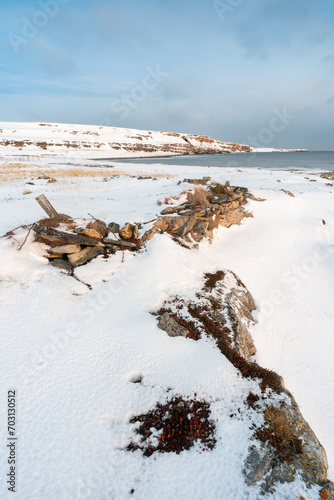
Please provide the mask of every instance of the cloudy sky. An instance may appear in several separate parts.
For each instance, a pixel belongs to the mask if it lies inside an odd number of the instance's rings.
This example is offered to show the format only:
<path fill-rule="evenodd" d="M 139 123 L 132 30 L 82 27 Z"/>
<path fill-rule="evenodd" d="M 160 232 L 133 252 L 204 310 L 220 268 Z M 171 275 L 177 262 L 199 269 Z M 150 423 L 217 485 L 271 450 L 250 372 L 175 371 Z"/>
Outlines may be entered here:
<path fill-rule="evenodd" d="M 133 128 L 206 134 L 218 139 L 261 146 L 284 147 L 304 147 L 315 150 L 334 150 L 334 0 L 139 0 L 14 0 L 0 0 L 0 121 L 32 121 L 99 124 Z"/>

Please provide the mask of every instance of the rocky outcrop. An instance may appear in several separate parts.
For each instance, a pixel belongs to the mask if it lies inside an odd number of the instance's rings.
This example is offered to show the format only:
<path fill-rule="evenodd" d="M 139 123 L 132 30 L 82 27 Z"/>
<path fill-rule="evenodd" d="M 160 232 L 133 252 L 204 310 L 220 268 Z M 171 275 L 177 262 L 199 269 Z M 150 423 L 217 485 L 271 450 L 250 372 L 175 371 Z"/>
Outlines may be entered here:
<path fill-rule="evenodd" d="M 250 146 L 216 140 L 202 135 L 134 130 L 111 127 L 55 124 L 14 124 L 18 127 L 14 130 L 11 123 L 3 123 L 0 129 L 0 154 L 6 155 L 12 150 L 16 154 L 28 155 L 33 154 L 68 156 L 72 154 L 81 158 L 110 158 L 140 156 L 156 156 L 227 153 L 253 151 Z"/>
<path fill-rule="evenodd" d="M 302 443 L 302 453 L 291 453 L 289 461 L 283 461 L 278 459 L 276 449 L 268 442 L 254 444 L 250 447 L 248 456 L 245 462 L 245 466 L 244 471 L 246 483 L 250 485 L 260 482 L 264 492 L 273 492 L 275 488 L 275 483 L 279 482 L 283 483 L 293 481 L 298 472 L 308 487 L 314 484 L 323 485 L 326 483 L 328 465 L 326 453 L 308 423 L 304 419 L 294 398 L 289 391 L 284 390 L 287 399 L 280 402 L 278 410 L 286 420 L 293 431 L 293 433 Z M 334 486 L 328 482 L 328 486 Z"/>
<path fill-rule="evenodd" d="M 203 335 L 214 338 L 219 349 L 240 372 L 245 377 L 260 380 L 261 396 L 250 394 L 247 402 L 252 409 L 264 416 L 264 426 L 255 428 L 252 440 L 245 459 L 243 473 L 248 486 L 259 484 L 263 493 L 274 493 L 277 483 L 290 483 L 299 475 L 307 487 L 317 485 L 321 487 L 321 498 L 334 499 L 334 484 L 327 480 L 328 464 L 325 450 L 304 418 L 292 394 L 285 388 L 283 379 L 278 375 L 260 367 L 252 360 L 256 350 L 249 329 L 253 321 L 252 312 L 255 308 L 253 297 L 238 277 L 230 271 L 225 270 L 210 274 L 206 274 L 203 288 L 190 299 L 178 295 L 169 299 L 158 312 L 159 327 L 171 336 L 181 335 L 197 340 Z M 275 398 L 270 397 L 275 393 Z M 264 389 L 270 389 L 269 393 Z"/>
<path fill-rule="evenodd" d="M 158 327 L 163 330 L 171 337 L 181 336 L 185 337 L 188 335 L 189 331 L 178 323 L 170 314 L 166 313 L 165 313 L 160 316 L 158 324 Z"/>

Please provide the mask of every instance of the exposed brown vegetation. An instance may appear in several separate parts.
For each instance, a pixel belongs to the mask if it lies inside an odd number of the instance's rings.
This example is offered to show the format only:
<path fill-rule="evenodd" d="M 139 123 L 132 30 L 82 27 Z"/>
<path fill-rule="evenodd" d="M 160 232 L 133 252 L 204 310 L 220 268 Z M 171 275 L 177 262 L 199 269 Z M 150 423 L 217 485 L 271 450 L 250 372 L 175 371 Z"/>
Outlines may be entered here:
<path fill-rule="evenodd" d="M 274 406 L 270 406 L 265 409 L 264 414 L 265 423 L 266 425 L 256 431 L 256 437 L 262 441 L 268 442 L 276 449 L 278 458 L 283 462 L 292 462 L 292 455 L 301 454 L 302 452 L 302 444 L 299 438 L 295 434 L 293 429 L 284 412 L 280 409 Z"/>
<path fill-rule="evenodd" d="M 132 418 L 129 423 L 141 423 L 139 427 L 134 431 L 141 436 L 141 444 L 131 443 L 125 448 L 129 451 L 141 450 L 144 456 L 151 456 L 155 451 L 162 452 L 174 452 L 178 454 L 183 450 L 187 450 L 193 446 L 196 441 L 200 441 L 203 445 L 202 451 L 206 451 L 214 448 L 216 443 L 214 436 L 215 432 L 215 424 L 209 420 L 211 411 L 209 403 L 192 399 L 185 400 L 180 396 L 176 396 L 163 405 L 157 402 L 156 408 L 147 413 Z M 157 445 L 153 445 L 149 440 L 152 435 L 152 428 L 159 432 Z"/>

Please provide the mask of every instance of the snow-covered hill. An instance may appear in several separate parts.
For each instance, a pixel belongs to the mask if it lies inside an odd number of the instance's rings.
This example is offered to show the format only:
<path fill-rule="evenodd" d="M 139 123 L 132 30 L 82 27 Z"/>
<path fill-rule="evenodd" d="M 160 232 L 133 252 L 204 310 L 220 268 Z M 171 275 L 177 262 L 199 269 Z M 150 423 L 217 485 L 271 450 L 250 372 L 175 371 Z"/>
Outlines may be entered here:
<path fill-rule="evenodd" d="M 7 157 L 14 154 L 21 156 L 56 156 L 83 159 L 90 159 L 136 157 L 162 156 L 211 153 L 260 152 L 261 150 L 249 146 L 215 140 L 206 136 L 168 132 L 144 131 L 132 129 L 86 125 L 35 123 L 10 123 L 0 122 L 0 156 Z"/>

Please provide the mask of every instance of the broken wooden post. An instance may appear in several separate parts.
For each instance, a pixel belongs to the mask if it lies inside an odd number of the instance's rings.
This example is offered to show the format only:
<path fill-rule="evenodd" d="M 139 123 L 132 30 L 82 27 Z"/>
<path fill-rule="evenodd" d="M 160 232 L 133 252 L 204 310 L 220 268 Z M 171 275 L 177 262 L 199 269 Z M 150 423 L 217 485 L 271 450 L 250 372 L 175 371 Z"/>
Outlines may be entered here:
<path fill-rule="evenodd" d="M 36 198 L 36 200 L 49 217 L 49 218 L 58 219 L 60 218 L 58 212 L 57 212 L 49 201 L 44 194 L 43 194 Z"/>

